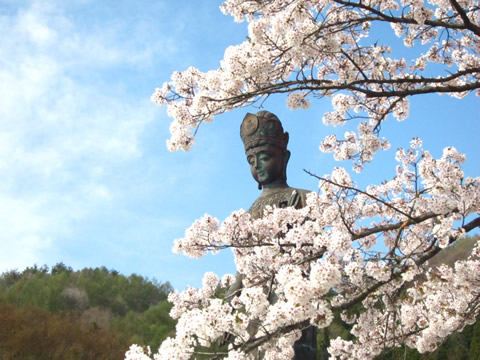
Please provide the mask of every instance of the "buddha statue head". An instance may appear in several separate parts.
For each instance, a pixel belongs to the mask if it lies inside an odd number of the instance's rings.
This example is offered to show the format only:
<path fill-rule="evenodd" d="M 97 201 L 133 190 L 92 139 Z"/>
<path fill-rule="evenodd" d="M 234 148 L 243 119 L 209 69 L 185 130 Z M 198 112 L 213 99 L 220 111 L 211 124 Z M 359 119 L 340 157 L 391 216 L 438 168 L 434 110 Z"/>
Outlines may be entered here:
<path fill-rule="evenodd" d="M 270 112 L 266 111 L 261 111 L 255 114 L 247 113 L 241 125 L 240 134 L 245 147 L 245 151 L 252 175 L 257 182 L 259 189 L 264 189 L 288 187 L 286 180 L 286 169 L 290 154 L 287 148 L 289 137 L 288 133 L 284 131 L 281 123 L 277 116 Z"/>

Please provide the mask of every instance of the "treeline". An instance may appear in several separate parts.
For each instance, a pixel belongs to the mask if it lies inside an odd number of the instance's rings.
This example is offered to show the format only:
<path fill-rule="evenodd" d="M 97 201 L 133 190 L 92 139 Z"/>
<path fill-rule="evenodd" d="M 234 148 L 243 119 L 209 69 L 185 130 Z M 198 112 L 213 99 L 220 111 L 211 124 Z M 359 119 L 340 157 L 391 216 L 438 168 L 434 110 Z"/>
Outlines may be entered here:
<path fill-rule="evenodd" d="M 105 267 L 76 271 L 60 262 L 52 268 L 32 266 L 21 272 L 15 270 L 0 274 L 0 359 L 51 360 L 62 359 L 123 359 L 127 349 L 133 343 L 151 347 L 154 351 L 166 337 L 173 335 L 175 323 L 168 315 L 171 306 L 167 301 L 168 294 L 172 289 L 169 283 L 159 283 L 134 274 L 127 277 Z"/>

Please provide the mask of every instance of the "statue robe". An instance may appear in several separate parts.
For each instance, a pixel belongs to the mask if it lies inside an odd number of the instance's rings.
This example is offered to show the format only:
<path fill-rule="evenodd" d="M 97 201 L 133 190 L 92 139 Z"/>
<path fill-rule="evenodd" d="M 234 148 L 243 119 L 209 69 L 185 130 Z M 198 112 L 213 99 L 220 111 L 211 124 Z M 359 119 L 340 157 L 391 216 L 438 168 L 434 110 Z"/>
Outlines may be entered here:
<path fill-rule="evenodd" d="M 263 216 L 263 212 L 266 206 L 270 205 L 279 208 L 293 207 L 297 209 L 303 208 L 306 204 L 306 196 L 310 191 L 288 187 L 273 189 L 265 189 L 260 197 L 253 203 L 248 211 L 254 220 Z M 315 360 L 317 351 L 317 342 L 316 338 L 317 332 L 315 327 L 310 327 L 303 330 L 301 338 L 295 342 L 294 349 L 295 357 L 291 360 Z M 237 272 L 236 279 L 234 283 L 229 288 L 226 295 L 226 299 L 232 297 L 242 289 L 243 275 Z M 252 333 L 256 327 L 255 324 L 252 324 Z M 276 300 L 271 299 L 272 303 Z"/>

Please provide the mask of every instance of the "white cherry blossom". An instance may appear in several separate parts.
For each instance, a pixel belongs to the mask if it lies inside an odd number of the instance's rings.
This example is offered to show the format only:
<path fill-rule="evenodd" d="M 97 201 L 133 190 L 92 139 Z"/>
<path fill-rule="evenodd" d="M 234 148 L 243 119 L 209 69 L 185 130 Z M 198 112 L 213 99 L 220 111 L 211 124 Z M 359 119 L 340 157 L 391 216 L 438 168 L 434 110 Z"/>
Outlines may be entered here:
<path fill-rule="evenodd" d="M 292 355 L 292 346 L 302 329 L 312 324 L 320 328 L 329 326 L 336 311 L 341 312 L 342 319 L 352 325 L 353 341 L 338 339 L 330 341 L 329 352 L 335 359 L 372 359 L 381 349 L 402 343 L 423 352 L 433 351 L 446 337 L 474 321 L 480 310 L 480 242 L 467 259 L 456 262 L 454 267 L 445 266 L 429 267 L 427 263 L 438 251 L 461 238 L 465 233 L 479 226 L 479 217 L 469 222 L 470 216 L 480 212 L 480 178 L 465 178 L 460 167 L 466 158 L 453 148 L 447 148 L 441 158 L 435 159 L 421 148 L 421 139 L 414 138 L 409 149 L 398 149 L 396 158 L 399 163 L 393 179 L 378 186 L 372 185 L 363 190 L 357 188 L 345 169 L 337 168 L 328 176 L 320 177 L 319 193 L 311 192 L 307 198 L 307 206 L 301 209 L 266 207 L 263 218 L 253 219 L 243 210 L 235 211 L 221 223 L 207 214 L 186 230 L 184 238 L 176 240 L 174 249 L 190 256 L 198 257 L 227 248 L 233 249 L 238 272 L 243 276 L 243 289 L 226 299 L 221 295 L 233 280 L 233 275 L 227 275 L 221 280 L 213 273 L 205 274 L 200 290 L 188 287 L 182 293 L 172 292 L 167 299 L 174 304 L 170 315 L 177 320 L 176 337 L 166 340 L 160 348 L 156 358 L 188 359 L 194 357 L 198 347 L 204 349 L 223 342 L 227 333 L 231 340 L 225 353 L 224 359 L 254 359 L 260 352 L 264 358 L 289 359 Z M 131 347 L 126 359 L 144 359 L 141 347 Z M 355 315 L 347 312 L 354 303 L 362 306 Z M 379 243 L 387 250 L 379 250 Z"/>
<path fill-rule="evenodd" d="M 467 259 L 457 261 L 453 266 L 429 267 L 428 260 L 480 225 L 480 179 L 466 176 L 461 167 L 466 158 L 453 147 L 446 148 L 438 160 L 423 149 L 420 138 L 413 138 L 409 148 L 397 150 L 391 180 L 359 190 L 345 169 L 336 167 L 331 174 L 319 178 L 319 190 L 307 195 L 307 205 L 301 209 L 267 207 L 261 219 L 254 219 L 244 210 L 235 211 L 222 222 L 208 214 L 197 220 L 174 245 L 173 251 L 197 258 L 226 249 L 232 249 L 243 288 L 225 300 L 222 295 L 234 281 L 233 275 L 226 275 L 220 280 L 215 274 L 207 273 L 200 289 L 189 288 L 168 295 L 173 307 L 170 315 L 178 320 L 176 335 L 163 343 L 154 359 L 193 359 L 197 351 L 223 344 L 225 359 L 291 359 L 293 354 L 292 346 L 303 329 L 313 324 L 320 328 L 329 326 L 335 313 L 352 326 L 352 340 L 333 339 L 328 349 L 333 359 L 372 359 L 384 348 L 405 345 L 423 352 L 432 351 L 451 334 L 474 322 L 480 311 L 480 242 Z M 352 159 L 357 173 L 378 151 L 390 148 L 389 140 L 381 137 L 380 127 L 390 116 L 401 122 L 409 116 L 409 97 L 430 93 L 446 94 L 460 98 L 473 91 L 480 97 L 480 6 L 476 0 L 259 0 L 226 0 L 220 9 L 238 22 L 248 22 L 248 37 L 245 42 L 227 47 L 218 69 L 202 72 L 192 67 L 176 73 L 152 95 L 152 101 L 165 107 L 172 120 L 167 146 L 173 151 L 191 149 L 199 123 L 209 122 L 226 111 L 247 106 L 275 93 L 287 93 L 287 107 L 306 110 L 313 98 L 330 97 L 334 110 L 324 113 L 323 122 L 326 126 L 342 126 L 348 122 L 357 121 L 356 131 L 346 131 L 343 137 L 329 134 L 320 140 L 320 151 L 332 153 L 336 160 Z M 423 54 L 409 58 L 394 58 L 387 38 L 378 37 L 378 23 L 391 25 L 380 29 L 382 33 L 390 31 L 408 47 L 422 45 Z M 132 345 L 125 359 L 152 358 L 141 347 Z M 353 306 L 360 308 L 356 313 L 350 313 Z"/>

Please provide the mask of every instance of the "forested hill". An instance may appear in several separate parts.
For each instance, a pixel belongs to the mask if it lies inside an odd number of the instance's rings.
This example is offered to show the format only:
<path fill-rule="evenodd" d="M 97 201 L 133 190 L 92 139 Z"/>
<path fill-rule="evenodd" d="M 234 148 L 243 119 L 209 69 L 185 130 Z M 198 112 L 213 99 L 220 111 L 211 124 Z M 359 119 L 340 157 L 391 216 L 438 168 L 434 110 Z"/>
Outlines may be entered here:
<path fill-rule="evenodd" d="M 0 359 L 50 359 L 123 359 L 125 352 L 132 343 L 151 346 L 155 350 L 168 335 L 173 334 L 175 322 L 168 316 L 171 307 L 166 298 L 172 289 L 169 283 L 159 283 L 134 274 L 127 277 L 105 267 L 75 271 L 61 262 L 50 269 L 45 266 L 28 268 L 22 272 L 10 271 L 0 275 Z"/>
<path fill-rule="evenodd" d="M 174 335 L 175 322 L 168 316 L 171 306 L 166 299 L 172 289 L 169 283 L 159 283 L 134 274 L 127 277 L 105 267 L 75 271 L 61 263 L 51 268 L 34 266 L 22 272 L 10 271 L 0 275 L 0 360 L 20 359 L 25 360 L 121 360 L 129 346 L 133 343 L 151 347 L 154 352 L 166 337 Z M 480 360 L 480 321 L 468 326 L 461 332 L 455 334 L 434 353 L 420 355 L 415 350 L 400 348 L 385 352 L 376 359 L 381 360 Z M 318 345 L 318 359 L 328 359 L 327 347 L 330 340 L 339 336 L 350 340 L 349 327 L 340 321 L 338 313 L 330 327 L 319 330 L 317 341 Z M 461 251 L 467 242 L 454 248 L 455 252 Z"/>

